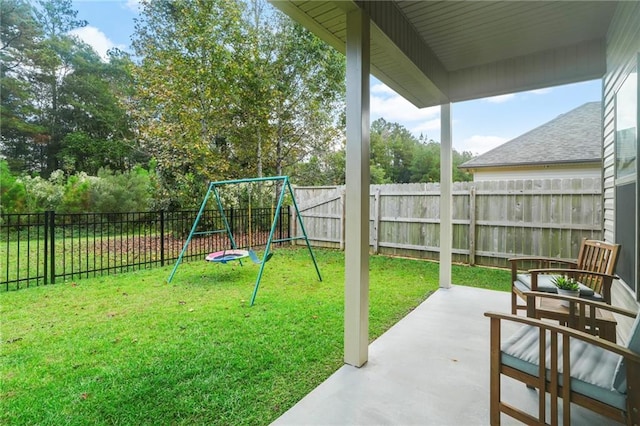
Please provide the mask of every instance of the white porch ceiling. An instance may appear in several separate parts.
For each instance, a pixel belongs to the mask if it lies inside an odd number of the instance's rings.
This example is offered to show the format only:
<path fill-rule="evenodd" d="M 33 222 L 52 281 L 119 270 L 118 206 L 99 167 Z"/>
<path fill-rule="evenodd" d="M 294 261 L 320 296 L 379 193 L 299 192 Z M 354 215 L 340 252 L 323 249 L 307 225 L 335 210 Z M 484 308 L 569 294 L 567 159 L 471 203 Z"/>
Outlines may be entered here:
<path fill-rule="evenodd" d="M 617 2 L 613 1 L 385 1 L 328 1 L 272 0 L 273 4 L 340 51 L 345 52 L 346 34 L 346 12 L 355 8 L 365 9 L 371 20 L 371 69 L 374 76 L 419 107 L 424 107 L 600 78 L 606 70 L 606 36 Z"/>

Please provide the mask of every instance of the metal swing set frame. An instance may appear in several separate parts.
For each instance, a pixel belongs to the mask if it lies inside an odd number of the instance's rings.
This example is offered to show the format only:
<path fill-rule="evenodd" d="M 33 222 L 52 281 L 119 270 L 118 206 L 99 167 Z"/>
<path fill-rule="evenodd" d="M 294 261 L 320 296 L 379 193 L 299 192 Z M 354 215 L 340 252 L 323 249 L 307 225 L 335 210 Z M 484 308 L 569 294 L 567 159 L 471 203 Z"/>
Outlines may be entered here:
<path fill-rule="evenodd" d="M 249 256 L 253 262 L 260 265 L 251 300 L 250 306 L 254 305 L 260 283 L 266 263 L 272 257 L 271 244 L 304 239 L 314 265 L 319 281 L 323 281 L 302 220 L 288 176 L 278 176 L 274 177 L 253 178 L 210 182 L 205 196 L 187 239 L 167 281 L 170 284 L 193 236 L 198 235 L 208 235 L 220 233 L 227 233 L 232 249 L 223 251 L 216 257 L 214 252 L 208 256 L 207 260 L 222 263 L 238 260 L 242 266 L 242 258 Z M 262 259 L 261 261 L 251 249 L 246 251 L 238 249 L 220 198 L 218 187 L 228 185 L 266 181 L 273 182 L 281 181 L 281 188 L 269 235 Z M 293 237 L 274 240 L 275 229 L 279 218 L 286 192 L 290 194 L 293 206 L 296 212 L 295 216 L 303 235 L 298 237 Z M 201 231 L 196 231 L 206 206 L 212 194 L 215 196 L 216 204 L 224 225 L 224 229 Z"/>

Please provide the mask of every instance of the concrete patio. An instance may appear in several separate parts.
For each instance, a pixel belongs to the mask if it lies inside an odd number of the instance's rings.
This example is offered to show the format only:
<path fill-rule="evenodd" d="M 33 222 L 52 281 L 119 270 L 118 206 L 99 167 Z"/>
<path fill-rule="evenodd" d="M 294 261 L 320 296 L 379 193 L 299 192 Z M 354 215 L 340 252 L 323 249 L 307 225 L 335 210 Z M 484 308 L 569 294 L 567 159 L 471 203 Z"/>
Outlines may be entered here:
<path fill-rule="evenodd" d="M 371 344 L 368 363 L 361 368 L 345 365 L 273 423 L 280 425 L 489 425 L 489 320 L 483 316 L 485 311 L 509 312 L 510 293 L 457 286 L 448 289 L 439 289 L 417 308 Z M 537 392 L 509 379 L 503 379 L 502 399 L 535 412 L 537 405 Z M 577 406 L 572 407 L 572 423 L 578 425 L 593 425 L 612 424 L 611 420 L 596 415 Z M 503 334 L 508 336 L 517 326 L 503 327 Z M 503 424 L 519 424 L 513 419 L 503 416 Z"/>

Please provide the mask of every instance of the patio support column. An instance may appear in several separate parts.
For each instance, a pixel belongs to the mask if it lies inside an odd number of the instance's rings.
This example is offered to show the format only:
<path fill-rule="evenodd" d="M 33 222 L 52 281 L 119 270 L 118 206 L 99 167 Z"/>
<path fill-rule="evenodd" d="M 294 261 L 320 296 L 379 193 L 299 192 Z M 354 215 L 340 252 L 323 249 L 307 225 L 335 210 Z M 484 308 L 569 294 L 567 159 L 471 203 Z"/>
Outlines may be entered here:
<path fill-rule="evenodd" d="M 368 359 L 369 253 L 369 161 L 370 149 L 369 130 L 370 126 L 369 109 L 370 29 L 368 16 L 361 8 L 347 13 L 346 74 L 346 100 L 347 104 L 346 119 L 346 208 L 345 235 L 345 289 L 344 362 L 357 367 L 364 365 Z"/>
<path fill-rule="evenodd" d="M 440 167 L 441 171 L 440 178 L 440 243 L 439 266 L 439 286 L 442 288 L 451 288 L 452 236 L 452 136 L 451 113 L 451 103 L 441 104 L 441 130 Z"/>

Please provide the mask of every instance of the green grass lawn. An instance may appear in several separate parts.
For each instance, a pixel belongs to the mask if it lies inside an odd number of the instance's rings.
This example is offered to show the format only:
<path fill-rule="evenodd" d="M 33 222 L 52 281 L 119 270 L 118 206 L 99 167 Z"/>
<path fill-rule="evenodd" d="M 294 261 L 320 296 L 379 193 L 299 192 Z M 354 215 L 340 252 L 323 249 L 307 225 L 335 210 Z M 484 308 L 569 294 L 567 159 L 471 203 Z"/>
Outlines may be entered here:
<path fill-rule="evenodd" d="M 263 425 L 274 420 L 342 365 L 344 260 L 342 251 L 315 250 L 324 281 L 319 283 L 306 249 L 279 249 L 266 267 L 255 306 L 248 306 L 258 268 L 251 263 L 222 265 L 194 262 L 181 265 L 171 285 L 164 282 L 172 268 L 168 267 L 1 293 L 1 353 L 0 424 L 180 424 Z M 372 256 L 370 267 L 370 339 L 375 339 L 438 288 L 438 264 L 430 262 Z M 453 279 L 456 283 L 503 290 L 508 289 L 509 273 L 503 270 L 454 266 Z"/>

